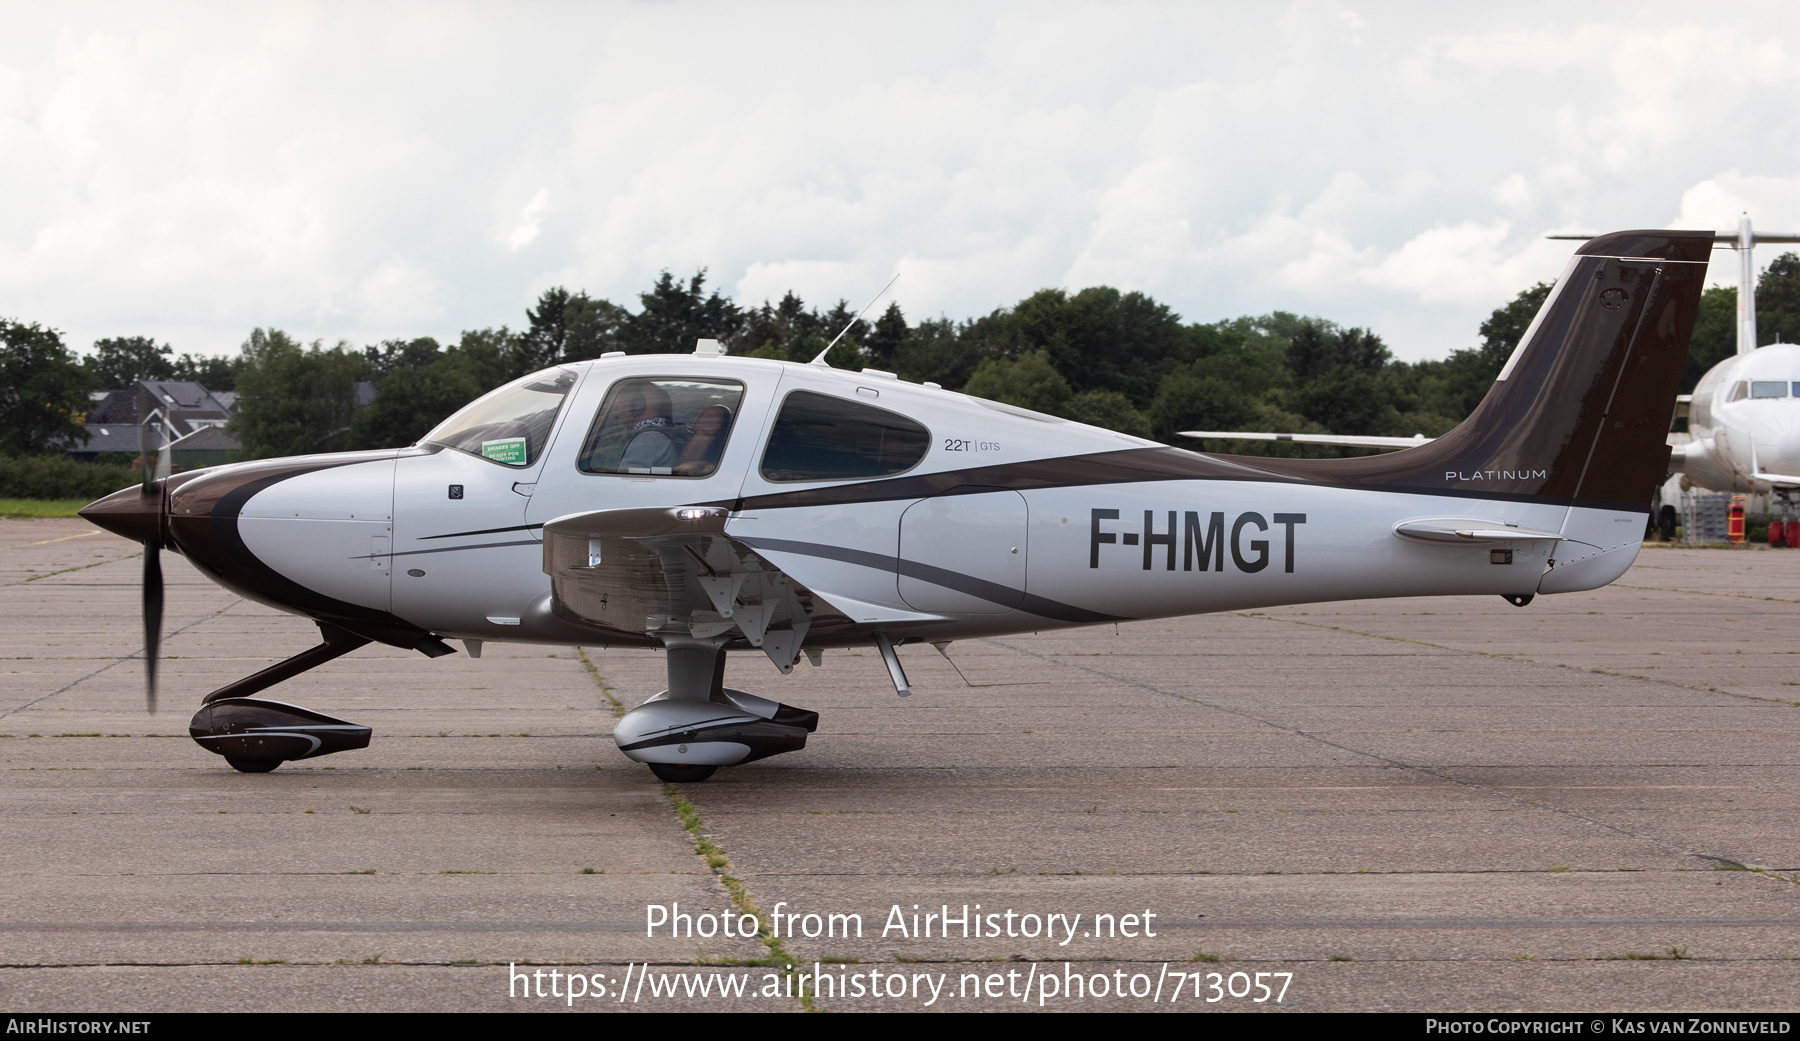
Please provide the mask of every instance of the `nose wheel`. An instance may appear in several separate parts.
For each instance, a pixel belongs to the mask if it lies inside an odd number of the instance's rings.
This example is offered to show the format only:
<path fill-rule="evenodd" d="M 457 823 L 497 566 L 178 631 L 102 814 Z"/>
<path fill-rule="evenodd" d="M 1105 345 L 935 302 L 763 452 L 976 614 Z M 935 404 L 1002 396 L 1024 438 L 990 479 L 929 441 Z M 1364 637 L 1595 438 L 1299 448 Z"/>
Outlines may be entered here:
<path fill-rule="evenodd" d="M 657 778 L 663 781 L 674 783 L 704 781 L 715 772 L 716 767 L 711 765 L 689 765 L 652 762 L 646 764 Z"/>
<path fill-rule="evenodd" d="M 232 757 L 227 756 L 226 761 L 234 770 L 247 773 L 266 773 L 274 770 L 281 765 L 282 760 L 257 760 Z"/>

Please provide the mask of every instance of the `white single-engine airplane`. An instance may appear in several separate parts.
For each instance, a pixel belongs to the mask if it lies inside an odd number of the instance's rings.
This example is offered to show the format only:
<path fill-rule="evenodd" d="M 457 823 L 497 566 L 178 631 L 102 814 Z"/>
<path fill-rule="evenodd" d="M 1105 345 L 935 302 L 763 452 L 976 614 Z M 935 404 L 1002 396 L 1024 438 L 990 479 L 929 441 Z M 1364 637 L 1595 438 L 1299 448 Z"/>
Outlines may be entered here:
<path fill-rule="evenodd" d="M 1522 607 L 1536 595 L 1597 588 L 1618 578 L 1637 556 L 1651 496 L 1667 465 L 1666 435 L 1712 243 L 1711 232 L 1631 231 L 1587 241 L 1486 397 L 1463 424 L 1434 442 L 1385 456 L 1322 461 L 1202 455 L 867 371 L 857 372 L 723 355 L 710 340 L 692 355 L 614 356 L 547 369 L 504 386 L 460 410 L 412 448 L 253 461 L 168 477 L 106 497 L 80 512 L 93 523 L 146 544 L 145 624 L 153 663 L 163 601 L 157 550 L 174 549 L 228 589 L 318 623 L 322 644 L 208 695 L 190 727 L 195 740 L 246 773 L 368 744 L 369 729 L 252 694 L 372 641 L 443 656 L 455 638 L 474 656 L 486 640 L 664 648 L 669 689 L 626 713 L 614 731 L 618 748 L 665 780 L 702 780 L 716 769 L 802 748 L 818 714 L 722 686 L 726 653 L 757 649 L 783 672 L 831 647 L 876 646 L 900 695 L 911 693 L 894 646 L 1061 627 L 1351 598 L 1495 593 Z"/>

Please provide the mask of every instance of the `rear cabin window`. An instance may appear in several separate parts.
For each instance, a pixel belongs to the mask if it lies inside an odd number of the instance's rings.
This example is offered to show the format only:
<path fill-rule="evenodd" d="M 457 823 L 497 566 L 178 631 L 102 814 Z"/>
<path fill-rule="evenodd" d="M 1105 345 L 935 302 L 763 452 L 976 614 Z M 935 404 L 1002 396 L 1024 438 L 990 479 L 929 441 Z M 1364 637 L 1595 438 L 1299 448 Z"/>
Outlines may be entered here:
<path fill-rule="evenodd" d="M 848 480 L 889 476 L 911 469 L 923 459 L 930 445 L 930 433 L 924 426 L 896 412 L 808 391 L 795 391 L 787 396 L 772 429 L 760 466 L 762 477 L 772 482 Z"/>
<path fill-rule="evenodd" d="M 571 371 L 555 369 L 537 373 L 520 383 L 499 389 L 464 407 L 429 433 L 423 440 L 477 456 L 499 464 L 517 468 L 529 467 L 540 459 L 553 423 L 577 376 Z"/>
<path fill-rule="evenodd" d="M 579 468 L 586 473 L 704 478 L 714 473 L 733 429 L 745 389 L 738 381 L 688 377 L 623 378 L 613 386 L 592 425 L 579 458 Z"/>

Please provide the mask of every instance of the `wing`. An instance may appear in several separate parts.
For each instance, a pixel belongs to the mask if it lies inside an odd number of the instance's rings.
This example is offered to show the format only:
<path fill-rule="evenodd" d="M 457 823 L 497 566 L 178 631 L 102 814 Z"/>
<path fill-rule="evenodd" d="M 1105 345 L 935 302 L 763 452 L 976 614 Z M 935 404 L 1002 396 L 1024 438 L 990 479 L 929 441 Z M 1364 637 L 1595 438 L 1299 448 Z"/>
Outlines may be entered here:
<path fill-rule="evenodd" d="M 713 506 L 606 510 L 566 516 L 545 524 L 544 569 L 551 578 L 555 611 L 561 618 L 596 631 L 601 638 L 636 643 L 659 643 L 681 637 L 761 648 L 784 673 L 792 668 L 808 635 L 850 627 L 849 619 L 740 542 L 723 533 L 728 511 Z"/>
<path fill-rule="evenodd" d="M 1800 476 L 1771 473 L 1764 470 L 1758 460 L 1754 437 L 1753 433 L 1750 440 L 1752 477 L 1757 481 L 1766 482 L 1774 488 L 1791 488 L 1800 487 Z"/>
<path fill-rule="evenodd" d="M 1375 436 L 1298 434 L 1260 432 L 1182 431 L 1179 436 L 1203 439 L 1227 439 L 1284 442 L 1352 447 L 1364 447 L 1401 449 L 1420 446 L 1434 440 L 1419 433 L 1410 438 Z"/>

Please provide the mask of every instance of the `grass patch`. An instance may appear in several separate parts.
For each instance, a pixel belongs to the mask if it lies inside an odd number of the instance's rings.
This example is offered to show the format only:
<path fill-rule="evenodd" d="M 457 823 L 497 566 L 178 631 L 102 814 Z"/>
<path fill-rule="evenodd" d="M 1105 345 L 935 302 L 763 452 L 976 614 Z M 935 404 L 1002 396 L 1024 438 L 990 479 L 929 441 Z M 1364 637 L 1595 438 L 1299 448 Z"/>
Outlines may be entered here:
<path fill-rule="evenodd" d="M 729 859 L 723 850 L 705 834 L 703 824 L 691 803 L 672 785 L 664 785 L 664 793 L 674 807 L 684 830 L 692 837 L 697 855 L 701 856 L 715 873 L 739 910 L 755 916 L 759 925 L 758 940 L 769 950 L 771 958 L 765 963 L 780 967 L 795 964 L 795 958 L 780 938 L 771 934 L 767 925 L 767 916 L 753 900 L 741 880 L 732 874 Z M 807 1011 L 819 1011 L 812 998 L 802 995 L 798 1000 Z"/>
<path fill-rule="evenodd" d="M 287 959 L 264 959 L 240 958 L 236 960 L 236 964 L 243 965 L 283 965 L 288 964 Z"/>
<path fill-rule="evenodd" d="M 1600 960 L 1624 960 L 1629 961 L 1648 960 L 1652 961 L 1671 960 L 1692 960 L 1693 956 L 1685 946 L 1671 946 L 1661 953 L 1652 953 L 1630 952 L 1620 955 L 1608 956 Z"/>
<path fill-rule="evenodd" d="M 33 519 L 76 518 L 78 509 L 92 501 L 87 499 L 62 499 L 44 500 L 22 499 L 0 499 L 0 518 L 13 519 Z"/>
<path fill-rule="evenodd" d="M 696 854 L 702 857 L 719 878 L 735 906 L 742 912 L 754 915 L 759 925 L 758 939 L 770 953 L 768 958 L 756 959 L 720 960 L 709 964 L 732 964 L 761 965 L 780 968 L 795 964 L 795 958 L 780 938 L 772 936 L 766 924 L 767 916 L 750 896 L 742 881 L 732 874 L 729 859 L 723 849 L 706 836 L 702 822 L 691 803 L 672 785 L 664 785 L 664 793 L 675 809 L 683 828 L 693 839 Z M 586 653 L 585 648 L 576 648 L 578 657 L 594 681 L 616 717 L 622 717 L 627 710 Z M 822 1011 L 810 997 L 802 995 L 798 1002 L 808 1011 Z"/>
<path fill-rule="evenodd" d="M 615 715 L 622 718 L 627 709 L 613 693 L 612 688 L 608 685 L 586 653 L 584 648 L 577 648 L 579 658 L 585 668 L 593 678 Z"/>
<path fill-rule="evenodd" d="M 372 812 L 370 809 L 353 806 L 348 807 L 357 814 L 362 815 L 366 815 Z"/>
<path fill-rule="evenodd" d="M 1187 959 L 1189 962 L 1204 963 L 1216 963 L 1222 961 L 1219 955 L 1207 952 L 1202 948 L 1197 948 L 1195 952 Z"/>
<path fill-rule="evenodd" d="M 1353 957 L 1344 955 L 1332 955 L 1329 960 L 1333 962 L 1350 962 L 1354 961 Z"/>

